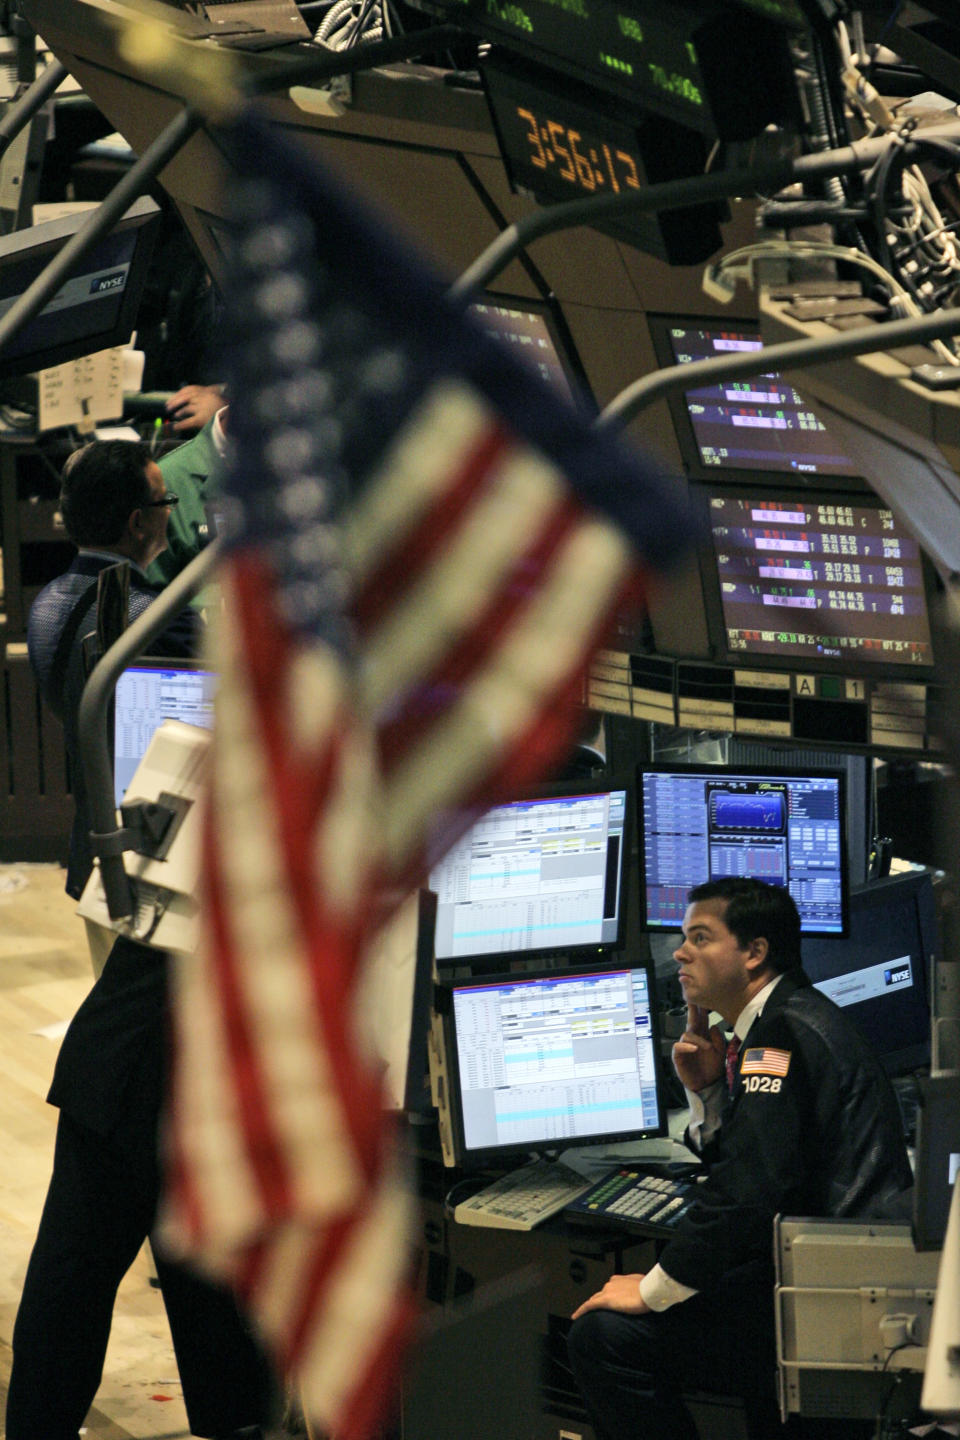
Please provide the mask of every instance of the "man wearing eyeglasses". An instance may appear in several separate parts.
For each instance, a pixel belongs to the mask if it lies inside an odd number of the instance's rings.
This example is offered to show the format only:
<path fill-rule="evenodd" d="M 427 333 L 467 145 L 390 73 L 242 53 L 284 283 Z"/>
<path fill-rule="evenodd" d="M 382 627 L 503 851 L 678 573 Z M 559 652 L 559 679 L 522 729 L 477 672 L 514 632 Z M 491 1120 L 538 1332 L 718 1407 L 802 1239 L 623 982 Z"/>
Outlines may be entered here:
<path fill-rule="evenodd" d="M 146 577 L 146 567 L 165 549 L 168 520 L 178 496 L 167 492 L 161 471 L 144 444 L 119 440 L 93 442 L 70 454 L 62 470 L 60 508 L 66 533 L 79 549 L 69 569 L 42 589 L 31 609 L 27 630 L 28 654 L 42 697 L 63 722 L 76 810 L 70 841 L 66 891 L 78 899 L 92 867 L 85 781 L 78 759 L 77 725 L 80 700 L 88 672 L 89 638 L 96 635 L 98 582 L 101 573 L 124 559 L 130 563 L 128 623 L 141 614 L 161 590 Z M 183 658 L 196 654 L 202 625 L 194 611 L 186 609 L 177 614 L 148 650 L 155 655 Z M 107 956 L 92 955 L 97 974 Z"/>

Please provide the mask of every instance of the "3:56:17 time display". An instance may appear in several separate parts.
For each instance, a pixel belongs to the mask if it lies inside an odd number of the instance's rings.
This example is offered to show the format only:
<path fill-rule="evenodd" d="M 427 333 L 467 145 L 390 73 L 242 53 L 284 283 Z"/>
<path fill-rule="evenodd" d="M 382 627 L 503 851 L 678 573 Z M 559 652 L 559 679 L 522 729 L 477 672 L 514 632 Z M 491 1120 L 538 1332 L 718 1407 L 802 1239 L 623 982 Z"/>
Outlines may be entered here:
<path fill-rule="evenodd" d="M 616 195 L 624 190 L 642 188 L 636 156 L 615 143 L 611 143 L 599 136 L 588 135 L 555 119 L 538 117 L 531 108 L 515 106 L 516 119 L 526 126 L 527 162 L 535 169 L 558 178 L 588 193 L 607 190 Z"/>

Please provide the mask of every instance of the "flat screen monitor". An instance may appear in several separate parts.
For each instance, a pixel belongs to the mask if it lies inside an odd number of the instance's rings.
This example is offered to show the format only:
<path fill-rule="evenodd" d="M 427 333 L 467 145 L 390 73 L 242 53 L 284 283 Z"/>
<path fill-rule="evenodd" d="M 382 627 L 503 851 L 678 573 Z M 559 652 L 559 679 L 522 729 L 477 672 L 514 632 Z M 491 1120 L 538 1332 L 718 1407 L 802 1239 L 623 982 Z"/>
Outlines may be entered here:
<path fill-rule="evenodd" d="M 918 1083 L 919 1093 L 913 1219 L 913 1237 L 916 1250 L 934 1250 L 943 1248 L 953 1196 L 960 1173 L 960 1074 L 954 1070 L 921 1077 Z"/>
<path fill-rule="evenodd" d="M 212 728 L 217 674 L 196 662 L 184 660 L 145 659 L 127 667 L 119 676 L 114 695 L 113 741 L 115 804 L 119 806 L 153 735 L 164 719 L 175 719 L 191 725 Z"/>
<path fill-rule="evenodd" d="M 763 489 L 702 488 L 710 550 L 702 573 L 709 628 L 721 658 L 733 663 L 803 666 L 882 677 L 885 670 L 922 679 L 932 676 L 933 654 L 929 613 L 935 578 L 917 542 L 897 516 L 879 498 L 863 493 L 793 492 L 770 486 Z"/>
<path fill-rule="evenodd" d="M 851 889 L 848 937 L 805 939 L 802 949 L 804 968 L 816 986 L 841 1006 L 870 1042 L 889 1074 L 903 1076 L 929 1064 L 931 1039 L 930 987 L 938 950 L 936 917 L 932 883 L 928 873 L 909 873 L 876 881 Z"/>
<path fill-rule="evenodd" d="M 482 813 L 430 873 L 429 887 L 438 897 L 435 949 L 437 966 L 466 965 L 548 955 L 593 956 L 621 947 L 623 938 L 630 790 L 626 783 L 593 779 L 553 785 L 502 803 Z"/>
<path fill-rule="evenodd" d="M 844 774 L 822 770 L 675 764 L 639 767 L 641 922 L 651 931 L 679 930 L 688 904 L 688 891 L 700 883 L 728 876 L 744 876 L 787 888 L 797 905 L 804 934 L 842 936 L 847 930 L 848 881 Z"/>
<path fill-rule="evenodd" d="M 27 374 L 117 345 L 126 345 L 134 331 L 161 211 L 148 196 L 135 202 L 110 233 L 94 243 L 56 294 L 0 351 L 0 380 Z M 88 218 L 87 213 L 79 213 L 0 237 L 0 318 L 7 313 L 15 302 Z"/>
<path fill-rule="evenodd" d="M 584 373 L 575 352 L 560 311 L 545 301 L 538 301 L 489 292 L 468 307 L 471 318 L 489 334 L 510 347 L 514 355 L 527 361 L 547 384 L 567 403 L 584 406 L 595 412 L 595 408 L 590 398 Z"/>
<path fill-rule="evenodd" d="M 454 1152 L 459 1165 L 485 1164 L 520 1155 L 664 1134 L 666 1113 L 659 1083 L 656 1007 L 652 975 L 646 965 L 594 966 L 457 982 L 451 988 L 445 1028 Z"/>
<path fill-rule="evenodd" d="M 721 381 L 674 395 L 669 404 L 684 464 L 690 478 L 760 479 L 772 472 L 806 478 L 856 476 L 861 473 L 801 395 L 775 371 L 739 380 Z M 763 349 L 757 322 L 657 316 L 647 317 L 657 358 L 662 368 Z"/>

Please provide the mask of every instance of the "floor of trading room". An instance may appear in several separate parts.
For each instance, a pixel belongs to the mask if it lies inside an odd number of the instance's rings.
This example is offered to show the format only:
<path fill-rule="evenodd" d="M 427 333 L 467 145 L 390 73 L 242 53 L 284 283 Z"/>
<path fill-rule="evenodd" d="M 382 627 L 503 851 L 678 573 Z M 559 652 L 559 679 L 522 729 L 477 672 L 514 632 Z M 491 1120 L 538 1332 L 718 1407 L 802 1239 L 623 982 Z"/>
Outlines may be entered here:
<path fill-rule="evenodd" d="M 52 1157 L 56 1112 L 44 1102 L 63 1029 L 89 989 L 93 979 L 82 924 L 64 890 L 64 871 L 53 865 L 0 865 L 0 1419 L 4 1409 L 11 1357 L 11 1337 L 23 1279 L 46 1190 Z M 103 1382 L 85 1431 L 90 1440 L 122 1440 L 126 1437 L 185 1437 L 189 1435 L 169 1332 L 159 1293 L 151 1286 L 149 1256 L 143 1252 L 126 1278 L 119 1293 Z M 83 1324 L 82 1299 L 76 1323 Z"/>

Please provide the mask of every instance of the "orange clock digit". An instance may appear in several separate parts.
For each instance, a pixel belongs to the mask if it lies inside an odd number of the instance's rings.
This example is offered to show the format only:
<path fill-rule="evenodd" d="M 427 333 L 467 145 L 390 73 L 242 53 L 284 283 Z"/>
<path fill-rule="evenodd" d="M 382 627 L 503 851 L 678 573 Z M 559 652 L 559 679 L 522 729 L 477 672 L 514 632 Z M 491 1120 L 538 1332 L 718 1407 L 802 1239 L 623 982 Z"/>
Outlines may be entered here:
<path fill-rule="evenodd" d="M 568 148 L 558 137 L 565 134 L 565 129 L 560 123 L 553 121 L 548 121 L 548 128 L 550 133 L 553 152 L 564 159 L 565 165 L 560 167 L 558 174 L 564 179 L 571 182 L 576 182 L 576 175 Z"/>
<path fill-rule="evenodd" d="M 527 139 L 534 153 L 529 159 L 536 168 L 547 169 L 547 162 L 540 139 L 539 129 L 536 118 L 532 112 L 526 109 L 518 107 L 516 112 L 518 117 L 528 123 L 529 127 Z"/>
<path fill-rule="evenodd" d="M 617 160 L 621 161 L 626 167 L 628 172 L 625 178 L 625 183 L 628 188 L 641 188 L 638 177 L 636 163 L 633 157 L 628 153 L 622 150 L 618 149 L 615 153 Z"/>
<path fill-rule="evenodd" d="M 591 192 L 595 191 L 597 182 L 593 167 L 587 156 L 581 153 L 577 147 L 577 141 L 582 139 L 580 132 L 570 129 L 568 133 L 571 151 L 575 162 L 578 179 L 583 188 Z"/>

